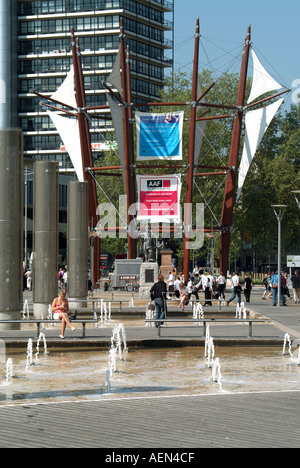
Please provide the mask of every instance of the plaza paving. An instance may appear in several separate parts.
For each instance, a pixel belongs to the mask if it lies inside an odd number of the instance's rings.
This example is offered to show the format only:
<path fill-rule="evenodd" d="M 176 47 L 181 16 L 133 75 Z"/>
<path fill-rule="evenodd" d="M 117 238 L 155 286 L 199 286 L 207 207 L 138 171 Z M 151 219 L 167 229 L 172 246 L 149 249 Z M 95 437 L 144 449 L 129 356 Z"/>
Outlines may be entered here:
<path fill-rule="evenodd" d="M 300 438 L 300 390 L 270 391 L 233 393 L 218 392 L 202 395 L 177 395 L 129 397 L 100 400 L 35 404 L 25 403 L 0 405 L 0 447 L 93 447 L 119 450 L 126 448 L 166 448 L 241 447 L 298 447 Z M 215 343 L 237 346 L 246 345 L 268 345 L 282 347 L 285 333 L 289 333 L 292 339 L 300 339 L 300 306 L 289 301 L 287 307 L 275 308 L 271 302 L 261 301 L 261 292 L 258 288 L 254 293 L 249 307 L 253 313 L 267 319 L 267 323 L 253 325 L 253 338 L 247 338 L 247 324 L 214 324 L 211 328 Z M 163 328 L 162 338 L 157 338 L 155 328 L 145 327 L 139 312 L 139 307 L 135 307 L 136 319 L 131 319 L 134 326 L 130 326 L 124 311 L 128 347 L 153 347 L 203 346 L 202 327 L 188 327 L 168 326 Z M 112 324 L 103 328 L 88 328 L 86 340 L 80 338 L 82 330 L 68 331 L 65 340 L 57 339 L 59 328 L 44 330 L 50 347 L 65 346 L 77 348 L 82 345 L 109 348 Z M 0 338 L 6 341 L 8 347 L 14 345 L 24 346 L 29 337 L 35 337 L 36 331 L 35 327 L 29 330 L 13 331 L 0 331 Z M 235 310 L 233 306 L 225 310 Z"/>

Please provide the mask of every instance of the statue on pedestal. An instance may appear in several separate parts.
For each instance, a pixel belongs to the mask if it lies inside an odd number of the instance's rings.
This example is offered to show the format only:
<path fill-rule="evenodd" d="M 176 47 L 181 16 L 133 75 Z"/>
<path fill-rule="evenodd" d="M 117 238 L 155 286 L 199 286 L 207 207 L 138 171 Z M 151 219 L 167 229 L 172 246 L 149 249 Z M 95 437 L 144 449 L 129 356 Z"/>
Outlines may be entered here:
<path fill-rule="evenodd" d="M 156 250 L 159 250 L 165 247 L 163 246 L 165 245 L 163 240 L 156 242 L 156 239 L 152 237 L 152 234 L 148 225 L 147 225 L 145 229 L 144 239 L 143 250 L 145 257 L 145 261 L 148 262 L 156 262 Z"/>
<path fill-rule="evenodd" d="M 147 225 L 145 229 L 144 241 L 143 248 L 144 253 L 146 262 L 155 262 L 156 260 L 156 253 L 155 240 L 156 239 L 152 238 L 151 232 L 148 225 Z"/>

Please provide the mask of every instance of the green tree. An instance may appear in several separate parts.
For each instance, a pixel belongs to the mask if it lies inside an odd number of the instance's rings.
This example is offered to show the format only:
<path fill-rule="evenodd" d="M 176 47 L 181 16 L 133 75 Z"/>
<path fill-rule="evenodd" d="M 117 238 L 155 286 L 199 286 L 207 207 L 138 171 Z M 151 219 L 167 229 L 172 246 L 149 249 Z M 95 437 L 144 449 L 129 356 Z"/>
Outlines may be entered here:
<path fill-rule="evenodd" d="M 242 233 L 249 233 L 257 248 L 258 260 L 264 262 L 269 255 L 270 250 L 277 251 L 277 221 L 272 209 L 271 204 L 286 204 L 287 208 L 283 222 L 282 237 L 283 259 L 289 253 L 297 253 L 299 249 L 299 230 L 300 224 L 299 211 L 290 191 L 299 189 L 300 184 L 299 165 L 299 141 L 300 132 L 299 107 L 293 106 L 290 111 L 275 118 L 264 137 L 252 164 L 244 186 L 240 205 L 236 210 L 236 228 Z"/>

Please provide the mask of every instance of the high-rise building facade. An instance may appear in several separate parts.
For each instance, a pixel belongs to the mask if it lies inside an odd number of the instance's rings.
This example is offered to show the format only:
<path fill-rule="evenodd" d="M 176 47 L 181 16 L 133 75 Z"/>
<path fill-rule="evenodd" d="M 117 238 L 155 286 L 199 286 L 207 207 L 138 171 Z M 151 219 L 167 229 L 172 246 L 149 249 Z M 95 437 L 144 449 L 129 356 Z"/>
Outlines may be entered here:
<path fill-rule="evenodd" d="M 68 165 L 69 159 L 61 144 L 61 140 L 46 111 L 40 104 L 40 99 L 33 94 L 33 90 L 49 96 L 54 93 L 64 80 L 72 63 L 71 40 L 71 27 L 79 40 L 82 59 L 87 106 L 106 105 L 106 91 L 102 85 L 111 71 L 119 47 L 120 21 L 122 17 L 127 44 L 130 48 L 131 64 L 132 97 L 140 102 L 159 100 L 159 92 L 163 83 L 166 68 L 172 66 L 173 52 L 172 32 L 173 24 L 174 0 L 18 0 L 17 6 L 18 10 L 18 103 L 17 110 L 18 125 L 24 132 L 24 156 L 27 161 L 46 158 L 59 161 L 63 166 Z M 101 143 L 101 138 L 113 130 L 110 120 L 99 120 L 94 129 L 91 125 L 91 143 Z"/>
<path fill-rule="evenodd" d="M 22 129 L 24 137 L 24 157 L 26 169 L 24 174 L 25 228 L 25 262 L 29 259 L 32 248 L 32 196 L 33 182 L 32 163 L 39 159 L 59 161 L 62 170 L 72 166 L 69 157 L 64 148 L 60 137 L 39 97 L 35 96 L 33 90 L 49 97 L 57 90 L 64 80 L 72 64 L 71 39 L 71 28 L 79 40 L 82 60 L 87 106 L 94 106 L 106 104 L 106 92 L 103 85 L 111 71 L 119 49 L 120 23 L 122 17 L 126 43 L 130 47 L 132 88 L 132 99 L 142 102 L 159 100 L 159 92 L 162 87 L 166 69 L 172 66 L 173 56 L 173 40 L 174 0 L 0 0 L 0 131 L 17 127 Z M 70 176 L 60 174 L 59 191 L 60 255 L 65 255 L 65 237 L 63 233 L 66 229 L 67 209 L 66 190 Z M 111 121 L 102 119 L 90 125 L 92 143 L 96 143 L 94 155 L 97 160 L 97 148 L 113 130 Z"/>

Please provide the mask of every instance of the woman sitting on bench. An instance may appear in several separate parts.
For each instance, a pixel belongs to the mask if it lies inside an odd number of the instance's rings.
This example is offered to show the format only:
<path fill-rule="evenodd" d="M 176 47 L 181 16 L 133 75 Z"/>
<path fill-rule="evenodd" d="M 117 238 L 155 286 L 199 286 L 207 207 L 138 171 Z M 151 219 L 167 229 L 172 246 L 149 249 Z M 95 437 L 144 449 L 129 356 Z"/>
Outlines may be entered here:
<path fill-rule="evenodd" d="M 53 316 L 54 320 L 62 320 L 62 325 L 60 338 L 64 339 L 64 334 L 66 326 L 67 325 L 71 328 L 72 332 L 76 328 L 72 326 L 68 317 L 67 313 L 69 310 L 69 306 L 68 301 L 66 297 L 66 292 L 65 288 L 62 288 L 61 290 L 58 298 L 55 298 L 52 304 L 52 311 L 54 312 Z"/>
<path fill-rule="evenodd" d="M 185 307 L 186 302 L 188 299 L 188 290 L 185 284 L 183 283 L 181 283 L 179 287 L 180 293 L 180 304 L 179 302 L 178 308 L 182 308 L 183 312 Z"/>

